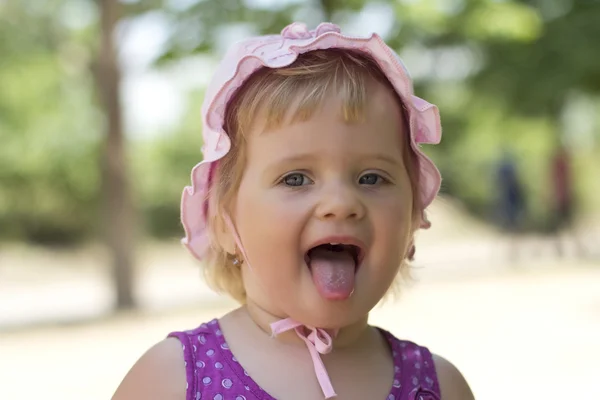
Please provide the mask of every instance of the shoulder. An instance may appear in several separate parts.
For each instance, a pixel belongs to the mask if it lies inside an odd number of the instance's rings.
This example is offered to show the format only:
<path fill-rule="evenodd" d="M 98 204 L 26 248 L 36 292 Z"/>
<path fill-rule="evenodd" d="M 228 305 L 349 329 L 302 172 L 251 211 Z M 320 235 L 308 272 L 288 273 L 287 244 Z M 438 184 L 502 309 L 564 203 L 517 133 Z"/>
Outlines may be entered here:
<path fill-rule="evenodd" d="M 398 355 L 400 358 L 404 371 L 408 372 L 408 376 L 413 376 L 414 381 L 407 384 L 418 385 L 420 380 L 424 388 L 439 394 L 442 400 L 474 400 L 474 396 L 465 379 L 461 373 L 451 362 L 440 356 L 429 351 L 429 349 L 407 340 L 401 340 L 388 333 L 388 337 L 392 340 L 392 345 L 399 351 Z"/>
<path fill-rule="evenodd" d="M 451 362 L 436 354 L 432 354 L 433 359 L 440 388 L 442 400 L 474 400 L 474 396 L 467 382 L 461 373 Z"/>
<path fill-rule="evenodd" d="M 114 395 L 112 400 L 185 400 L 186 396 L 186 372 L 182 343 L 177 338 L 168 338 L 151 347 L 134 365 L 125 377 Z"/>

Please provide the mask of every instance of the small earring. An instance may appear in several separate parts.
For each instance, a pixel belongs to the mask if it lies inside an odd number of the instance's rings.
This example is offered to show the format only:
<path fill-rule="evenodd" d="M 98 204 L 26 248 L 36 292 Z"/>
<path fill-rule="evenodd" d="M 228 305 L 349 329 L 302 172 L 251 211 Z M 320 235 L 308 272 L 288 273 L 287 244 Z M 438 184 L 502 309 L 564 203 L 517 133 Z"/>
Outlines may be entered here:
<path fill-rule="evenodd" d="M 232 262 L 234 266 L 238 266 L 242 264 L 242 261 L 240 260 L 236 257 L 234 257 L 232 261 Z"/>

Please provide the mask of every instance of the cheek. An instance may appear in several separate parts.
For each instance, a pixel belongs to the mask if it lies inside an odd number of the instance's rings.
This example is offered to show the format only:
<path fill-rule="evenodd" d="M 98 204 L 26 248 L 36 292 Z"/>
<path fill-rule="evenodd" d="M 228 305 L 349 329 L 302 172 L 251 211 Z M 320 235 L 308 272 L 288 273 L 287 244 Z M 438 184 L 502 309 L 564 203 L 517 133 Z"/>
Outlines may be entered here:
<path fill-rule="evenodd" d="M 281 267 L 285 265 L 295 265 L 300 257 L 299 252 L 299 238 L 303 225 L 302 208 L 293 202 L 285 201 L 276 190 L 255 189 L 246 187 L 242 185 L 238 195 L 236 210 L 236 225 L 247 255 L 251 261 L 253 269 L 257 271 L 268 270 L 270 276 L 287 274 L 286 269 Z"/>
<path fill-rule="evenodd" d="M 383 265 L 390 263 L 395 264 L 396 261 L 401 262 L 411 237 L 412 217 L 412 200 L 403 196 L 390 199 L 386 204 L 376 208 L 372 217 L 375 234 L 375 238 L 376 254 L 390 258 Z"/>
<path fill-rule="evenodd" d="M 246 268 L 244 272 L 244 284 L 248 297 L 273 313 L 278 314 L 282 311 L 274 307 L 273 299 L 277 299 L 278 308 L 295 297 L 291 294 L 296 292 L 298 284 L 301 280 L 303 261 L 299 253 L 299 238 L 302 228 L 301 217 L 297 208 L 287 203 L 261 193 L 240 191 L 239 204 L 236 208 L 236 225 L 250 263 L 250 268 Z"/>

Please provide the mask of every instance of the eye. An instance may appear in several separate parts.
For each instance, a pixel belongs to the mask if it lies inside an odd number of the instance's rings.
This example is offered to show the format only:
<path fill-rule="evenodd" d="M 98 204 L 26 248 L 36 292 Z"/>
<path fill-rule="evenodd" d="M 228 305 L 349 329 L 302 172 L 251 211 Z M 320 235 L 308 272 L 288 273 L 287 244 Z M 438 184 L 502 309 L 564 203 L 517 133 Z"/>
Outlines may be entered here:
<path fill-rule="evenodd" d="M 286 186 L 293 187 L 299 187 L 304 185 L 309 184 L 312 182 L 307 176 L 301 173 L 292 173 L 287 175 L 282 178 L 281 183 L 285 184 Z"/>
<path fill-rule="evenodd" d="M 359 179 L 359 184 L 364 185 L 373 185 L 380 184 L 385 182 L 385 179 L 381 176 L 377 174 L 373 173 L 369 173 L 362 175 Z"/>

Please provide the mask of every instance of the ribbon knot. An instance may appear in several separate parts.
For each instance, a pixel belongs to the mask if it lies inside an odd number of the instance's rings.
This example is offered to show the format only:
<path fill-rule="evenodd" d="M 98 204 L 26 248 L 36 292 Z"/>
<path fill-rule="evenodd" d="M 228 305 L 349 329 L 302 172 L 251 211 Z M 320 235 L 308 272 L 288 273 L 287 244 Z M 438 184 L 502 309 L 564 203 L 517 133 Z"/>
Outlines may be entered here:
<path fill-rule="evenodd" d="M 273 336 L 274 336 L 293 329 L 300 338 L 304 341 L 308 349 L 312 359 L 316 376 L 325 397 L 327 399 L 337 396 L 333 388 L 332 384 L 322 360 L 319 354 L 326 354 L 330 353 L 333 347 L 333 340 L 331 335 L 325 329 L 308 326 L 288 318 L 270 324 Z M 337 336 L 337 331 L 333 331 L 333 336 Z"/>
<path fill-rule="evenodd" d="M 332 339 L 328 332 L 323 329 L 319 328 L 309 327 L 300 326 L 295 328 L 296 333 L 300 336 L 305 335 L 305 329 L 307 328 L 311 331 L 306 337 L 310 343 L 314 345 L 318 353 L 323 354 L 327 354 L 331 352 L 332 348 Z"/>

